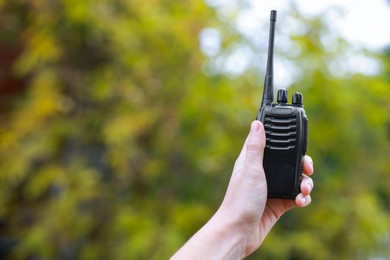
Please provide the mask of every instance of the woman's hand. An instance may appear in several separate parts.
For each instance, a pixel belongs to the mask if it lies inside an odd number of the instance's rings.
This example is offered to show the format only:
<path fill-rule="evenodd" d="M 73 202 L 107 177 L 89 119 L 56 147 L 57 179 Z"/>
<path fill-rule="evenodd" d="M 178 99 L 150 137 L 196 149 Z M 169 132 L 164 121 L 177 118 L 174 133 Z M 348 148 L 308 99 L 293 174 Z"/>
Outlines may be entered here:
<path fill-rule="evenodd" d="M 309 176 L 313 175 L 313 164 L 312 160 L 309 156 L 305 156 L 303 160 L 303 177 L 301 185 L 301 193 L 297 196 L 295 200 L 279 199 L 267 199 L 267 185 L 263 165 L 263 158 L 266 139 L 264 129 L 262 123 L 258 121 L 253 121 L 251 125 L 251 129 L 241 152 L 235 164 L 233 171 L 225 197 L 219 209 L 206 225 L 204 226 L 173 256 L 173 259 L 240 259 L 246 257 L 258 248 L 264 240 L 266 236 L 280 217 L 287 211 L 297 206 L 304 207 L 310 204 L 311 200 L 310 194 L 314 185 L 312 180 Z"/>

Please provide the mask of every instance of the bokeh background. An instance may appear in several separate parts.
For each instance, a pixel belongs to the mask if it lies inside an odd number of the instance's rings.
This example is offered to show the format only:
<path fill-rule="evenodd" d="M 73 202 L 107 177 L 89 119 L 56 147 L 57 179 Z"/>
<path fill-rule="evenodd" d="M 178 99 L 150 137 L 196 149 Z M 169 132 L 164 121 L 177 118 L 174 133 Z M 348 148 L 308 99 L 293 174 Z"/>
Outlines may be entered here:
<path fill-rule="evenodd" d="M 248 1 L 92 0 L 81 1 L 75 0 L 1 0 L 0 5 L 0 258 L 19 259 L 166 259 L 212 216 L 223 198 L 234 162 L 248 133 L 250 123 L 256 116 L 261 97 L 266 54 L 270 10 L 275 7 L 279 12 L 275 42 L 275 88 L 288 87 L 291 94 L 298 90 L 304 95 L 309 122 L 309 153 L 315 161 L 315 186 L 310 207 L 294 210 L 284 215 L 260 249 L 248 259 L 390 259 L 390 40 L 377 45 L 367 45 L 344 34 L 352 29 L 359 32 L 360 39 L 370 39 L 389 34 L 389 25 L 379 14 L 385 12 L 390 16 L 389 3 L 383 0 L 370 1 L 376 8 L 368 10 L 345 30 L 338 25 L 365 1 L 341 5 L 334 1 L 319 11 L 308 13 L 309 1 Z M 370 30 L 364 30 L 365 21 L 370 22 Z"/>

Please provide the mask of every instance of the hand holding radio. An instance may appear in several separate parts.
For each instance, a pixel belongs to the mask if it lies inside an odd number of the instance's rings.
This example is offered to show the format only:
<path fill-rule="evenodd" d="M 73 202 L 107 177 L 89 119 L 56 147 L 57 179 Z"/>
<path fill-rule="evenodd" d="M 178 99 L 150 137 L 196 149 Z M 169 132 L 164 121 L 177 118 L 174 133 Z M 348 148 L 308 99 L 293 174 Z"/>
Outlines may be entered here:
<path fill-rule="evenodd" d="M 263 125 L 258 121 L 253 121 L 251 125 L 251 129 L 239 156 L 236 160 L 231 178 L 223 201 L 217 212 L 213 216 L 171 259 L 241 259 L 249 255 L 258 248 L 279 218 L 287 211 L 295 207 L 305 207 L 311 203 L 311 199 L 310 194 L 313 187 L 313 182 L 310 177 L 313 173 L 313 162 L 309 156 L 303 157 L 303 162 L 302 166 L 303 172 L 302 180 L 300 186 L 301 193 L 296 196 L 295 200 L 285 199 L 271 199 L 267 198 L 267 185 L 266 178 L 263 167 L 263 161 L 264 149 L 266 145 L 266 137 Z"/>
<path fill-rule="evenodd" d="M 262 102 L 256 120 L 252 122 L 251 129 L 241 152 L 235 164 L 225 197 L 219 209 L 209 221 L 174 255 L 172 259 L 241 259 L 249 255 L 259 247 L 273 226 L 284 213 L 296 206 L 303 207 L 309 205 L 311 201 L 310 193 L 313 187 L 313 181 L 309 176 L 313 174 L 313 163 L 310 157 L 305 155 L 307 146 L 308 120 L 303 107 L 303 96 L 299 93 L 295 93 L 292 98 L 292 103 L 288 105 L 287 90 L 282 89 L 277 92 L 277 103 L 274 103 L 273 90 L 273 48 L 276 11 L 272 10 L 270 19 L 271 23 L 267 65 Z"/>
<path fill-rule="evenodd" d="M 266 177 L 263 166 L 263 157 L 265 154 L 266 140 L 264 126 L 259 121 L 253 121 L 251 125 L 251 129 L 240 154 L 235 164 L 228 188 L 223 202 L 216 215 L 220 219 L 229 219 L 231 225 L 246 235 L 244 241 L 247 241 L 245 255 L 246 256 L 258 248 L 274 225 L 285 212 L 297 206 L 302 207 L 308 206 L 311 202 L 311 198 L 310 194 L 314 185 L 313 180 L 309 177 L 314 173 L 313 162 L 310 156 L 304 155 L 302 167 L 303 171 L 302 180 L 299 187 L 301 191 L 293 200 L 287 199 L 278 199 L 268 198 Z"/>
<path fill-rule="evenodd" d="M 313 162 L 310 156 L 305 156 L 302 161 L 303 176 L 300 185 L 301 192 L 293 200 L 287 199 L 273 199 L 267 198 L 267 186 L 266 177 L 263 166 L 263 159 L 266 143 L 265 131 L 263 125 L 257 121 L 251 123 L 251 129 L 243 148 L 235 164 L 232 176 L 223 202 L 219 210 L 221 215 L 232 220 L 236 226 L 240 227 L 240 231 L 244 233 L 248 242 L 245 246 L 245 257 L 258 248 L 274 225 L 285 212 L 295 207 L 305 207 L 311 203 L 311 199 L 310 194 L 314 185 L 313 180 L 309 177 L 314 173 Z"/>

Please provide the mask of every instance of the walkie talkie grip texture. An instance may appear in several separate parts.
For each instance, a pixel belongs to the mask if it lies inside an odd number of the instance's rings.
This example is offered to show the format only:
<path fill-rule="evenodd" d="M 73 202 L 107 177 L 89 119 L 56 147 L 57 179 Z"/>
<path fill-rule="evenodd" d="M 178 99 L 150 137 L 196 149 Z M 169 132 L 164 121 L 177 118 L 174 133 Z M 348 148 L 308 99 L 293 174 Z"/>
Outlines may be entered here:
<path fill-rule="evenodd" d="M 274 24 L 276 20 L 276 11 L 271 11 L 270 41 L 269 41 L 267 65 L 262 103 L 256 119 L 262 122 L 264 126 L 266 135 L 266 145 L 264 153 L 263 164 L 267 180 L 268 198 L 275 198 L 294 199 L 300 192 L 300 187 L 302 176 L 302 159 L 306 152 L 308 127 L 308 120 L 303 105 L 303 96 L 299 93 L 294 93 L 292 105 L 287 103 L 287 90 L 279 90 L 277 103 L 274 103 L 273 96 L 273 52 L 274 30 Z"/>

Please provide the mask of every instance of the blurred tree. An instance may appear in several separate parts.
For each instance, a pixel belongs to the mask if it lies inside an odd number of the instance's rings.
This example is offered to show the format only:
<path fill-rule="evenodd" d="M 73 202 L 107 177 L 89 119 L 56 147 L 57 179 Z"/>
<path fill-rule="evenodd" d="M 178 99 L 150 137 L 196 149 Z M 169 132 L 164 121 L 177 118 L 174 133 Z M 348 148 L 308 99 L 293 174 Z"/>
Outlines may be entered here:
<path fill-rule="evenodd" d="M 180 3 L 156 1 L 83 1 L 11 1 L 1 5 L 1 45 L 6 47 L 3 52 L 6 58 L 1 84 L 3 93 L 0 137 L 1 179 L 1 228 L 3 253 L 22 258 L 65 258 L 88 257 L 141 258 L 145 259 L 167 257 L 209 216 L 210 208 L 196 200 L 190 204 L 186 203 L 199 194 L 206 198 L 205 190 L 213 191 L 206 175 L 198 174 L 198 158 L 208 158 L 207 153 L 220 149 L 214 139 L 219 139 L 222 145 L 228 134 L 215 137 L 210 134 L 218 125 L 212 116 L 213 109 L 206 98 L 202 107 L 191 95 L 221 93 L 220 88 L 210 91 L 207 86 L 213 85 L 211 79 L 204 76 L 200 70 L 203 58 L 198 49 L 198 36 L 205 23 L 212 21 L 212 12 L 203 4 L 193 0 Z M 216 126 L 204 131 L 206 122 L 212 120 Z M 221 110 L 221 117 L 229 113 Z"/>
<path fill-rule="evenodd" d="M 33 1 L 0 1 L 0 162 L 0 256 L 18 258 L 72 258 L 156 259 L 167 258 L 210 217 L 222 199 L 235 158 L 240 150 L 250 122 L 255 116 L 260 96 L 258 71 L 251 67 L 236 77 L 212 71 L 211 62 L 232 52 L 233 46 L 250 44 L 235 29 L 230 20 L 222 22 L 218 20 L 215 11 L 200 1 L 107 1 Z M 329 64 L 350 47 L 338 37 L 331 52 L 321 40 L 321 34 L 332 34 L 320 18 L 305 19 L 292 10 L 293 17 L 310 25 L 306 34 L 293 36 L 292 40 L 302 52 L 283 52 L 303 73 L 291 89 L 303 91 L 310 122 L 309 153 L 313 156 L 316 166 L 316 188 L 313 193 L 313 204 L 308 208 L 287 214 L 259 251 L 252 256 L 270 259 L 293 258 L 365 258 L 369 256 L 390 256 L 383 248 L 388 247 L 390 198 L 388 173 L 389 133 L 389 56 L 381 57 L 386 71 L 385 76 L 352 75 L 335 77 L 330 70 Z M 199 34 L 204 27 L 216 27 L 222 38 L 222 52 L 218 55 L 207 59 L 199 50 Z"/>

